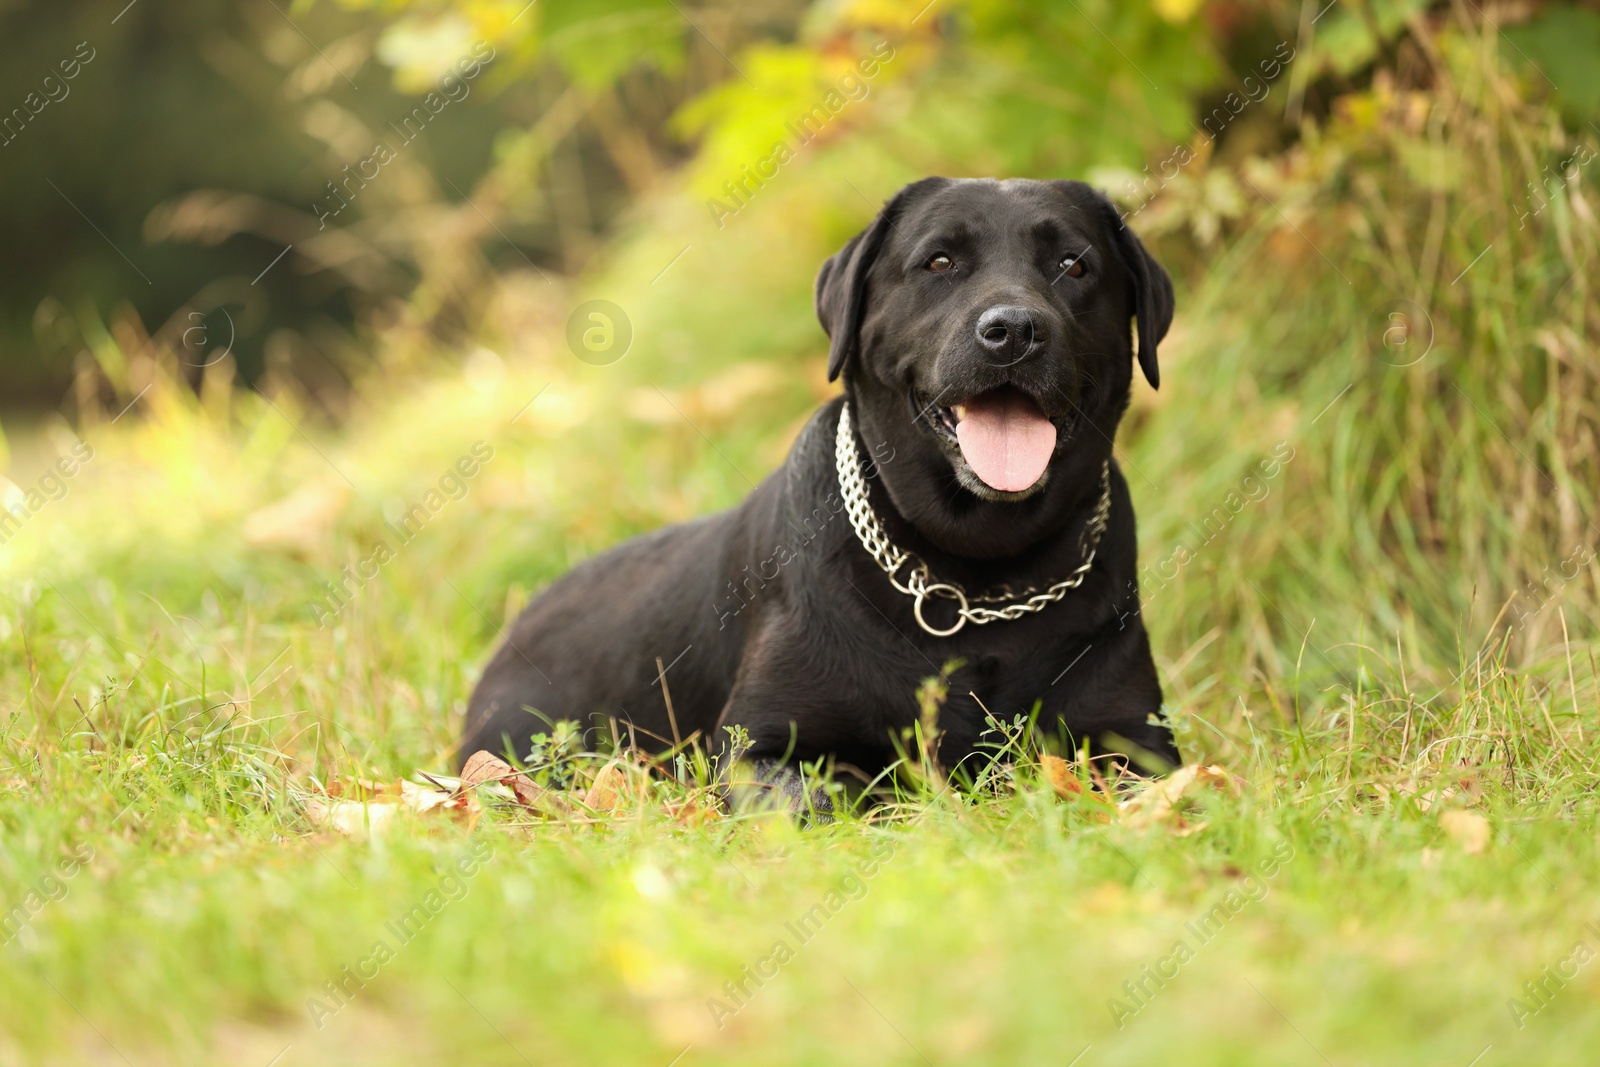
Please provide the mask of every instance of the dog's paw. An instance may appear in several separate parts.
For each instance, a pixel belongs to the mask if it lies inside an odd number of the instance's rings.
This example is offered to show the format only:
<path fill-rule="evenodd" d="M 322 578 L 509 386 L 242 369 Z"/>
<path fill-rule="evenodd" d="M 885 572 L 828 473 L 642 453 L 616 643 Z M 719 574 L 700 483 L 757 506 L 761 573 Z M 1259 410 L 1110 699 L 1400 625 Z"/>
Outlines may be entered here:
<path fill-rule="evenodd" d="M 734 774 L 728 786 L 729 802 L 735 811 L 744 813 L 767 812 L 787 812 L 809 825 L 827 825 L 836 821 L 841 810 L 838 786 L 826 779 L 775 759 L 754 759 L 741 765 L 741 771 Z"/>

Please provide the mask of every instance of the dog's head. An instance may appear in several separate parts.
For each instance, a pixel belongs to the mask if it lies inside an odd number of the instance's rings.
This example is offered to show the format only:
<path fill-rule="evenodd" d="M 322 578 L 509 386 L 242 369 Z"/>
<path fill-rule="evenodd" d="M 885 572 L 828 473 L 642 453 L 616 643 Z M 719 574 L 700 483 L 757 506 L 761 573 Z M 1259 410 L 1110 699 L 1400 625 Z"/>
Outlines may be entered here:
<path fill-rule="evenodd" d="M 1158 386 L 1157 347 L 1173 317 L 1170 279 L 1101 194 L 1077 181 L 927 179 L 903 188 L 870 225 L 821 267 L 816 286 L 817 312 L 831 340 L 829 379 L 844 373 L 860 430 L 872 453 L 895 457 L 879 467 L 895 508 L 941 549 L 979 559 L 1014 555 L 1054 530 L 1095 486 L 1129 396 L 1134 353 L 1129 322 L 1137 321 L 1139 365 L 1152 386 Z"/>

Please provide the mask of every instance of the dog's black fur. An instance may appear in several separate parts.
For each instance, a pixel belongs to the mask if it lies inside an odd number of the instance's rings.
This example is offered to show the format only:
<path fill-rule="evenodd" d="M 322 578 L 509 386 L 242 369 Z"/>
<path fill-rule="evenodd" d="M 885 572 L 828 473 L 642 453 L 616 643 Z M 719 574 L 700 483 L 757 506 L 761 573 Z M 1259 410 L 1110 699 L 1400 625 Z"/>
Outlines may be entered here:
<path fill-rule="evenodd" d="M 1006 721 L 1039 705 L 1042 731 L 1174 764 L 1179 758 L 1168 727 L 1157 719 L 1162 695 L 1137 603 L 1135 521 L 1125 480 L 1111 460 L 1112 509 L 1091 570 L 1080 587 L 1039 613 L 932 637 L 914 622 L 911 598 L 895 590 L 852 532 L 835 471 L 834 438 L 842 402 L 835 399 L 811 418 L 784 464 L 733 511 L 657 531 L 590 560 L 556 582 L 528 607 L 490 663 L 469 704 L 461 759 L 480 749 L 526 757 L 531 735 L 564 718 L 600 729 L 613 718 L 636 743 L 653 748 L 697 732 L 713 750 L 726 749 L 729 726 L 743 726 L 753 745 L 747 756 L 769 766 L 832 757 L 871 776 L 896 759 L 895 742 L 917 718 L 917 684 L 959 658 L 940 717 L 942 764 L 952 768 L 977 753 L 988 710 Z M 1130 396 L 1133 356 L 1129 321 L 1137 321 L 1139 364 L 1152 386 L 1158 385 L 1157 348 L 1174 312 L 1169 278 L 1101 195 L 1081 182 L 927 179 L 903 188 L 868 228 L 823 265 L 816 284 L 817 315 L 831 339 L 829 378 L 842 375 L 868 471 L 871 505 L 895 542 L 926 560 L 934 577 L 970 590 L 1050 585 L 1082 562 L 1081 536 L 1100 494 L 1100 473 Z M 940 417 L 949 406 L 1003 385 L 1027 392 L 1058 426 L 1057 446 L 1044 476 L 1028 491 L 1002 494 L 975 478 Z M 1027 319 L 1001 345 L 980 335 L 978 318 L 996 307 L 1025 310 Z M 936 627 L 953 622 L 953 602 L 934 599 L 927 610 Z M 669 719 L 656 659 L 664 664 L 676 720 Z M 936 256 L 949 256 L 950 269 L 928 269 Z"/>

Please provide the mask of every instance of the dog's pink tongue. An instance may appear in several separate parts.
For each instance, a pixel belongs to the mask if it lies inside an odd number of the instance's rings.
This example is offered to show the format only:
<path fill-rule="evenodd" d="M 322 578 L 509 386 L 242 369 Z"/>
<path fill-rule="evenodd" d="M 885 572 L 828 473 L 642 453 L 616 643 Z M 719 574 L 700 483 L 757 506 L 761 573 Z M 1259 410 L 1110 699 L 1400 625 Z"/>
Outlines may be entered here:
<path fill-rule="evenodd" d="M 1045 471 L 1056 443 L 1056 427 L 1029 397 L 1017 390 L 1006 388 L 983 394 L 967 403 L 965 413 L 956 426 L 958 443 L 966 462 L 984 483 L 997 490 L 1008 492 L 1022 491 L 1034 485 Z"/>

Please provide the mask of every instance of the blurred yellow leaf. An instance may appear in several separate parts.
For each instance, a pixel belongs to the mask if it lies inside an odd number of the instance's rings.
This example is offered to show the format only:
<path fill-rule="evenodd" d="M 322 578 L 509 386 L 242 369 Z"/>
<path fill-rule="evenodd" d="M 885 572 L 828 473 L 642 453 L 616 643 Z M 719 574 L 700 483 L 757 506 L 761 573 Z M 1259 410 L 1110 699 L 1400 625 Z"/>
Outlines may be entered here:
<path fill-rule="evenodd" d="M 1482 814 L 1464 810 L 1450 810 L 1440 816 L 1439 825 L 1451 839 L 1455 841 L 1466 854 L 1473 855 L 1483 852 L 1489 842 L 1491 831 L 1489 822 Z"/>
<path fill-rule="evenodd" d="M 444 815 L 465 823 L 470 830 L 481 814 L 481 807 L 469 790 L 458 788 L 440 788 L 402 780 L 390 784 L 357 780 L 352 788 L 337 780 L 329 783 L 325 795 L 307 797 L 303 805 L 304 812 L 313 825 L 355 837 L 380 834 L 402 811 L 415 814 Z M 346 792 L 353 792 L 354 799 L 345 799 Z"/>
<path fill-rule="evenodd" d="M 1201 0 L 1154 0 L 1153 7 L 1160 16 L 1171 23 L 1181 23 L 1190 18 L 1201 6 Z"/>
<path fill-rule="evenodd" d="M 613 762 L 606 765 L 597 775 L 584 800 L 586 806 L 596 811 L 615 811 L 625 804 L 629 787 L 628 774 L 619 763 Z"/>
<path fill-rule="evenodd" d="M 1237 792 L 1237 781 L 1221 766 L 1192 764 L 1177 769 L 1165 778 L 1155 781 L 1119 805 L 1120 814 L 1129 826 L 1144 828 L 1166 822 L 1181 833 L 1194 831 L 1178 812 L 1179 803 L 1190 795 L 1208 787 L 1226 792 Z"/>
<path fill-rule="evenodd" d="M 247 516 L 243 526 L 243 537 L 251 546 L 277 548 L 309 555 L 327 543 L 349 491 L 341 484 L 330 482 L 319 482 L 305 485 L 288 496 Z"/>
<path fill-rule="evenodd" d="M 405 93 L 422 94 L 433 88 L 458 60 L 469 53 L 474 43 L 475 30 L 472 24 L 457 13 L 402 18 L 386 28 L 378 39 L 376 52 L 379 59 L 393 69 L 396 88 Z"/>
<path fill-rule="evenodd" d="M 1084 786 L 1074 774 L 1070 763 L 1061 757 L 1046 754 L 1040 757 L 1041 768 L 1045 778 L 1057 794 L 1063 798 L 1083 795 Z"/>
<path fill-rule="evenodd" d="M 503 760 L 486 751 L 480 751 L 473 754 L 463 767 L 461 781 L 464 786 L 498 785 L 509 790 L 518 804 L 525 808 L 547 815 L 563 816 L 571 814 L 571 807 L 559 793 L 541 786 L 526 774 L 517 771 Z"/>
<path fill-rule="evenodd" d="M 652 425 L 671 425 L 687 419 L 695 426 L 721 426 L 733 420 L 753 400 L 777 389 L 795 376 L 775 364 L 750 361 L 733 365 L 702 384 L 684 390 L 670 391 L 652 387 L 637 388 L 626 394 L 623 408 L 632 419 Z"/>

